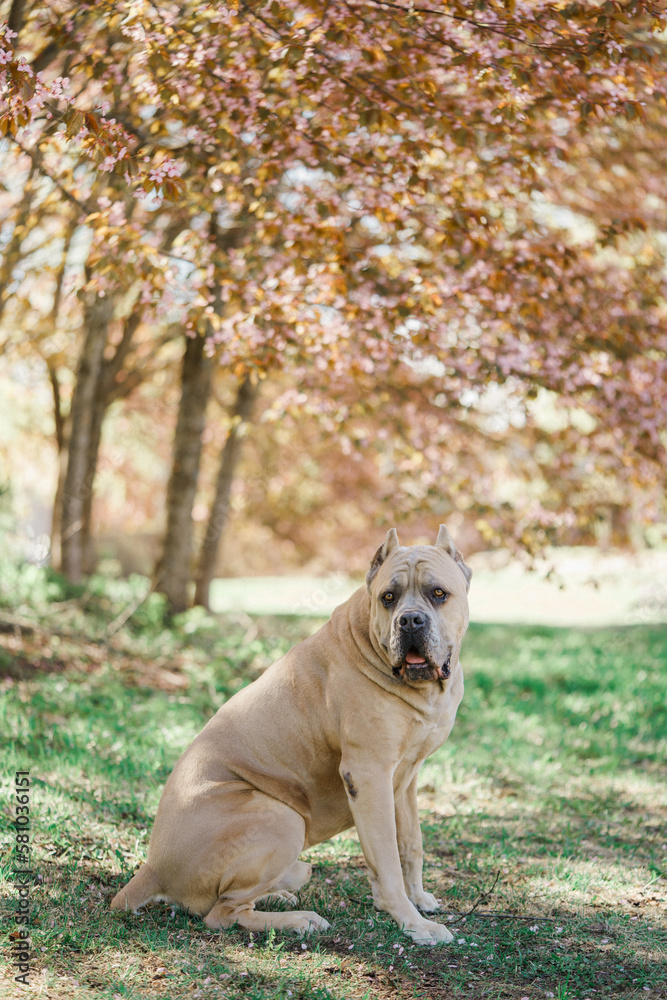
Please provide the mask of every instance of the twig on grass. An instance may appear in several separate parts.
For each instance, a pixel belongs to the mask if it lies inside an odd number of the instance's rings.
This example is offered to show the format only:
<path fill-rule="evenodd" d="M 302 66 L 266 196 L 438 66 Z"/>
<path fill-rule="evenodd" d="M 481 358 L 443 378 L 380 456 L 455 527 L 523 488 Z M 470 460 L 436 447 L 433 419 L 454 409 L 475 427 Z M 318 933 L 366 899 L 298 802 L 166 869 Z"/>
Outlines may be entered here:
<path fill-rule="evenodd" d="M 562 918 L 530 915 L 527 916 L 508 913 L 499 913 L 492 911 L 478 911 L 475 916 L 499 919 L 526 920 L 534 923 L 543 922 L 556 922 Z M 460 917 L 466 917 L 472 913 L 472 910 L 465 914 L 452 913 L 447 916 Z"/>
<path fill-rule="evenodd" d="M 500 879 L 500 871 L 497 871 L 493 882 L 490 888 L 486 891 L 481 893 L 474 905 L 467 911 L 462 913 L 456 912 L 449 912 L 445 915 L 459 920 L 474 914 L 480 917 L 499 919 L 524 920 L 534 922 L 556 922 L 562 918 L 531 915 L 521 915 L 509 913 L 500 913 L 492 911 L 480 911 L 476 912 L 478 907 L 490 897 L 494 891 Z M 368 905 L 369 899 L 363 900 L 351 896 L 347 896 L 350 901 L 359 905 Z"/>
<path fill-rule="evenodd" d="M 465 913 L 459 915 L 462 917 L 466 917 L 472 914 L 483 902 L 487 901 L 492 894 L 500 878 L 500 871 L 498 870 L 490 889 L 485 892 L 481 893 L 477 900 L 471 909 Z"/>
<path fill-rule="evenodd" d="M 489 890 L 480 894 L 477 900 L 470 910 L 463 913 L 457 913 L 451 912 L 446 915 L 457 919 L 466 918 L 474 913 L 477 916 L 498 919 L 526 920 L 533 922 L 542 921 L 555 922 L 561 918 L 530 915 L 527 916 L 508 913 L 499 913 L 492 911 L 483 911 L 475 912 L 479 906 L 491 896 L 500 878 L 500 871 L 497 871 L 494 881 Z"/>

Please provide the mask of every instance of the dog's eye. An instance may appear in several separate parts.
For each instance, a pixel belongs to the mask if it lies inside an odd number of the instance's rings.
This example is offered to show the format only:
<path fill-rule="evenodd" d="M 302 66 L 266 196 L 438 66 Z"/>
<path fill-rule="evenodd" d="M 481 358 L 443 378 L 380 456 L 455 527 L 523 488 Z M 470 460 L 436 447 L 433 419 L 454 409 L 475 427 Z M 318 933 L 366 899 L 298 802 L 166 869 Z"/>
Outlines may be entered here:
<path fill-rule="evenodd" d="M 383 602 L 386 604 L 391 604 L 394 600 L 394 596 L 393 592 L 386 592 L 382 597 Z"/>
<path fill-rule="evenodd" d="M 440 601 L 444 601 L 448 595 L 442 588 L 434 588 L 433 594 L 436 599 Z"/>

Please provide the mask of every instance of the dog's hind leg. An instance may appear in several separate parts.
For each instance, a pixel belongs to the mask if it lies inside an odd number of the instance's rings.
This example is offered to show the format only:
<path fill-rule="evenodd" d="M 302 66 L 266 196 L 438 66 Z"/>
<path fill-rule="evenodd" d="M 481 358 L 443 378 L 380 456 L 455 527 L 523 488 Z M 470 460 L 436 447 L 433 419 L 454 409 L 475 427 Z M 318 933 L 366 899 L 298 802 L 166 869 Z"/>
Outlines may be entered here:
<path fill-rule="evenodd" d="M 151 901 L 165 897 L 158 876 L 149 864 L 144 864 L 130 880 L 125 887 L 118 892 L 111 902 L 111 908 L 135 912 L 138 908 Z"/>
<path fill-rule="evenodd" d="M 212 929 L 226 928 L 236 924 L 254 932 L 269 929 L 291 929 L 301 933 L 328 928 L 329 923 L 312 911 L 263 912 L 255 910 L 255 904 L 261 899 L 274 894 L 281 894 L 282 898 L 290 900 L 291 893 L 306 883 L 311 873 L 311 864 L 297 860 L 305 841 L 305 823 L 302 817 L 288 806 L 266 796 L 257 796 L 255 801 L 259 808 L 252 827 L 245 826 L 242 836 L 237 836 L 235 856 L 229 851 L 223 879 L 219 887 L 218 899 L 203 920 Z"/>
<path fill-rule="evenodd" d="M 293 930 L 301 934 L 316 931 L 328 929 L 330 925 L 326 920 L 313 911 L 296 911 L 274 912 L 258 911 L 254 909 L 254 903 L 241 905 L 221 897 L 203 921 L 207 926 L 213 929 L 227 928 L 235 924 L 248 930 L 259 932 L 273 928 L 277 930 Z"/>
<path fill-rule="evenodd" d="M 309 881 L 312 873 L 312 866 L 306 862 L 296 860 L 284 871 L 272 888 L 272 892 L 279 892 L 283 890 L 293 892 L 299 889 Z"/>
<path fill-rule="evenodd" d="M 311 876 L 312 868 L 310 864 L 298 860 L 288 867 L 268 894 L 257 899 L 255 903 L 265 900 L 282 900 L 293 906 L 296 902 L 295 892 L 308 882 Z"/>

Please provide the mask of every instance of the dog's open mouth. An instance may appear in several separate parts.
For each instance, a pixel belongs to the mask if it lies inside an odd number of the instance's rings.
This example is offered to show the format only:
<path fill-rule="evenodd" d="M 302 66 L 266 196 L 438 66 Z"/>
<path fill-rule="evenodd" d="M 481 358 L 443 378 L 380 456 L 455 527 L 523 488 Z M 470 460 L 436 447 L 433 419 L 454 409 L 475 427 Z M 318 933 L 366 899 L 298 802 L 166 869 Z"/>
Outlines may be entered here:
<path fill-rule="evenodd" d="M 434 666 L 428 662 L 427 658 L 414 647 L 410 647 L 405 656 L 403 663 L 393 669 L 394 674 L 410 681 L 445 679 L 450 676 L 450 664 L 451 656 L 448 656 L 446 662 L 440 667 Z"/>

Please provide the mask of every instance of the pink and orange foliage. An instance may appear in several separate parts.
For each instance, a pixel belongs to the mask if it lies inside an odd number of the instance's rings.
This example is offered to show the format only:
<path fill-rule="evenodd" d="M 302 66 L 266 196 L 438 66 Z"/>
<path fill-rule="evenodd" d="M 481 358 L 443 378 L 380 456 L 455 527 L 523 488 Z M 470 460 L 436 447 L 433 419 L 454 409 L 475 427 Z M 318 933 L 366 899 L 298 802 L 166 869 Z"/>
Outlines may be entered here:
<path fill-rule="evenodd" d="M 22 170 L 31 162 L 62 195 L 62 212 L 93 235 L 83 281 L 100 295 L 133 294 L 148 325 L 168 316 L 191 334 L 205 334 L 221 366 L 236 378 L 249 370 L 286 390 L 273 396 L 265 421 L 282 420 L 299 455 L 299 421 L 317 420 L 317 435 L 373 464 L 368 497 L 383 510 L 458 511 L 473 518 L 488 543 L 508 533 L 528 547 L 573 529 L 612 494 L 648 517 L 659 516 L 657 495 L 663 481 L 667 395 L 664 254 L 654 233 L 663 222 L 667 191 L 652 138 L 667 125 L 664 3 L 476 0 L 428 4 L 374 0 L 198 3 L 62 3 L 58 11 L 27 1 L 18 38 L 5 31 L 0 54 L 5 101 L 0 126 Z M 540 415 L 546 397 L 558 413 L 549 424 Z M 510 414 L 494 423 L 493 404 Z"/>

